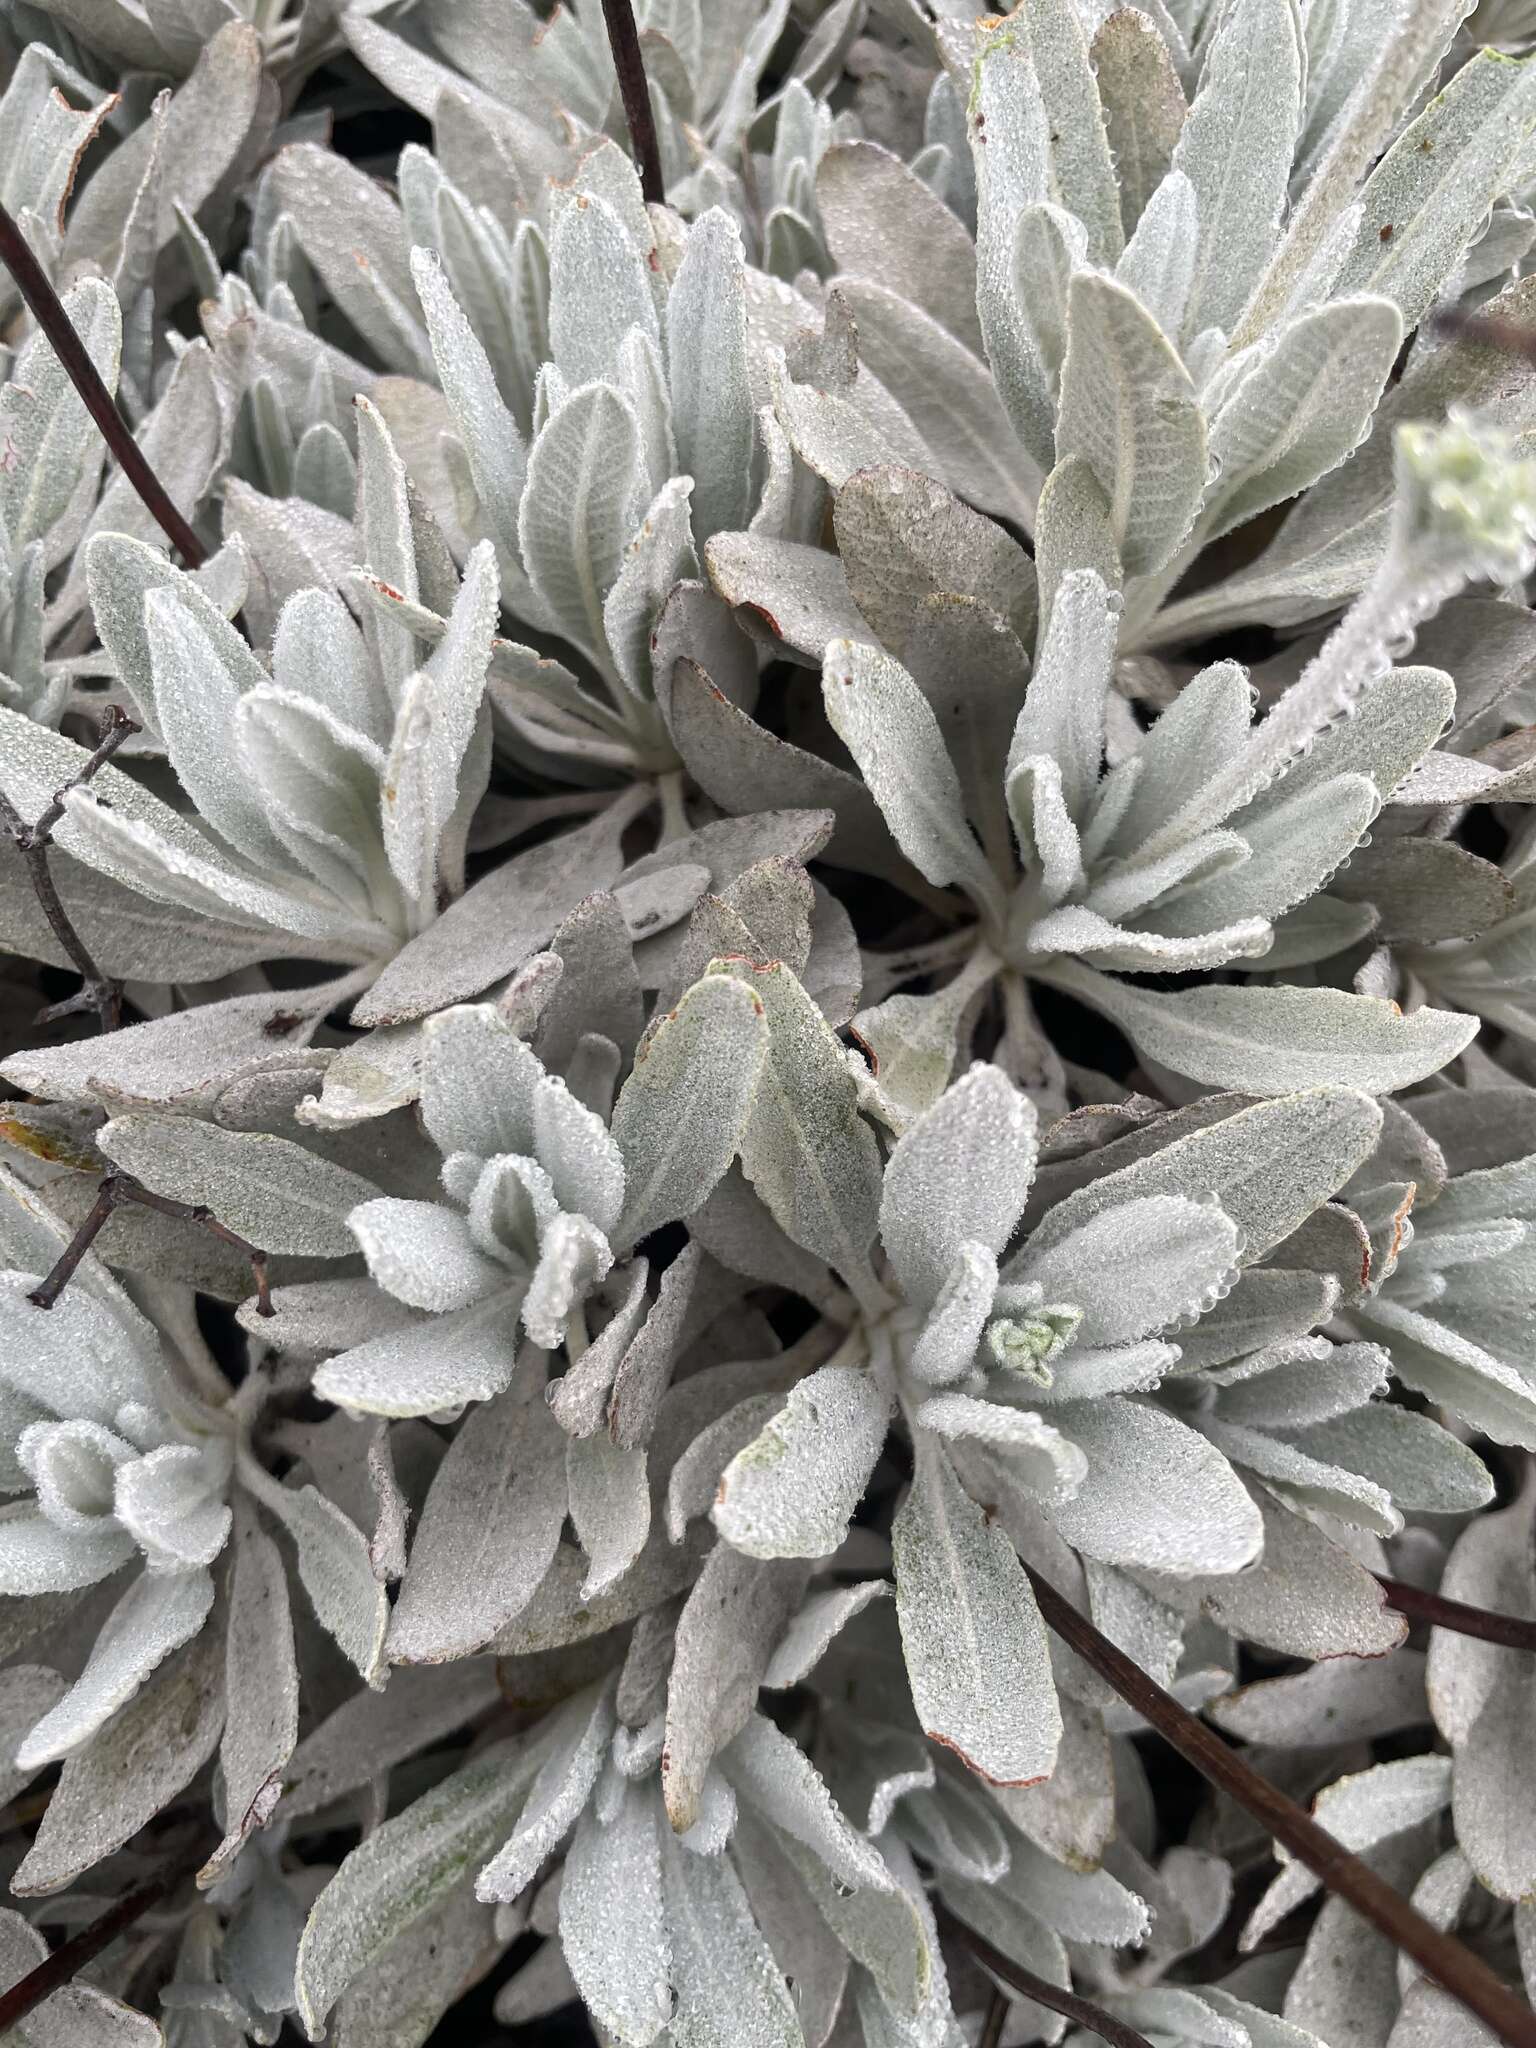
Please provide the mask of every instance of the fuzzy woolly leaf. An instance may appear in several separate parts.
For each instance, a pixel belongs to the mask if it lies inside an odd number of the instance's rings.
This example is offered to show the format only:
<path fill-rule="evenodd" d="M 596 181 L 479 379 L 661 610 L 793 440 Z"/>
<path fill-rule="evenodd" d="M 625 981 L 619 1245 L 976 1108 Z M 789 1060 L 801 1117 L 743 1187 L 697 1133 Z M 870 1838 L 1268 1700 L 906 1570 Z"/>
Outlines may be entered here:
<path fill-rule="evenodd" d="M 889 1400 L 866 1370 L 830 1365 L 811 1374 L 792 1390 L 788 1403 L 747 1447 L 739 1451 L 722 1473 L 712 1514 L 715 1525 L 732 1546 L 756 1557 L 819 1557 L 831 1555 L 842 1541 L 884 1443 Z"/>
<path fill-rule="evenodd" d="M 672 2015 L 671 1952 L 662 1897 L 659 1834 L 665 1824 L 652 1788 L 626 1784 L 612 1813 L 600 1819 L 591 1808 L 582 1814 L 565 1859 L 559 1906 L 561 1944 L 572 1975 L 594 2017 L 621 2040 L 642 2047 L 657 2037 Z"/>
<path fill-rule="evenodd" d="M 915 1706 L 928 1737 L 955 1751 L 966 1765 L 995 1784 L 1033 1784 L 1051 1773 L 1061 1729 L 1044 1630 L 1028 1580 L 1008 1538 L 964 1491 L 944 1450 L 920 1445 L 917 1475 L 892 1528 L 892 1547 L 897 1589 L 897 1610 Z"/>
<path fill-rule="evenodd" d="M 1068 286 L 1069 341 L 1062 373 L 1057 455 L 1084 457 L 1110 502 L 1112 531 L 1127 575 L 1147 574 L 1164 565 L 1188 531 L 1204 492 L 1207 475 L 1206 427 L 1188 372 L 1159 327 L 1130 291 L 1103 275 L 1081 271 Z"/>
<path fill-rule="evenodd" d="M 973 1242 L 1000 1256 L 1024 1208 L 1035 1165 L 1035 1114 L 1031 1103 L 998 1068 L 978 1062 L 905 1132 L 894 1149 L 884 1177 L 880 1214 L 880 1236 L 911 1300 L 925 1308 L 936 1302 L 965 1243 Z"/>
<path fill-rule="evenodd" d="M 297 1953 L 297 2000 L 301 2020 L 316 2035 L 342 1992 L 418 1919 L 448 1894 L 504 1836 L 518 1813 L 542 1758 L 536 1746 L 505 1742 L 487 1749 L 370 1835 L 345 1861 L 312 1907 Z"/>
<path fill-rule="evenodd" d="M 673 425 L 680 468 L 694 478 L 695 535 L 700 545 L 716 532 L 740 530 L 748 521 L 755 416 L 748 378 L 748 328 L 740 231 L 723 209 L 713 207 L 692 223 L 667 303 L 666 328 Z"/>
<path fill-rule="evenodd" d="M 827 645 L 823 669 L 823 695 L 829 721 L 854 757 L 903 852 L 932 884 L 959 884 L 983 910 L 1000 908 L 1000 888 L 967 824 L 960 783 L 930 705 L 906 670 L 882 650 L 841 638 Z"/>
<path fill-rule="evenodd" d="M 474 1410 L 464 1422 L 434 1478 L 411 1550 L 405 1580 L 390 1620 L 389 1656 L 396 1664 L 437 1663 L 476 1652 L 529 1603 L 553 1560 L 567 1506 L 566 1476 L 561 1441 L 540 1401 L 525 1403 L 510 1394 Z"/>
<path fill-rule="evenodd" d="M 299 1682 L 287 1582 L 277 1544 L 251 1521 L 244 1522 L 237 1533 L 226 1648 L 227 1717 L 220 1753 L 226 1808 L 226 1835 L 199 1873 L 199 1883 L 206 1886 L 229 1867 L 251 1834 L 266 1825 L 283 1791 L 283 1776 L 296 1747 L 299 1715 Z"/>
<path fill-rule="evenodd" d="M 833 1033 L 794 975 L 784 966 L 732 959 L 718 963 L 759 998 L 768 1026 L 767 1054 L 740 1144 L 742 1168 L 782 1229 L 794 1242 L 827 1261 L 853 1286 L 866 1274 L 880 1196 L 880 1167 L 874 1134 L 858 1114 L 857 1091 Z"/>
<path fill-rule="evenodd" d="M 1258 1556 L 1264 1534 L 1258 1511 L 1224 1457 L 1190 1427 L 1160 1409 L 1119 1395 L 1093 1401 L 1066 1402 L 1052 1408 L 1052 1419 L 1086 1456 L 1088 1469 L 1076 1494 L 1053 1509 L 1055 1525 L 1071 1544 L 1104 1561 L 1175 1573 L 1235 1572 Z"/>
<path fill-rule="evenodd" d="M 1051 967 L 1049 976 L 1126 1030 L 1150 1057 L 1211 1087 L 1271 1096 L 1319 1084 L 1387 1095 L 1434 1074 L 1464 1050 L 1478 1029 L 1475 1018 L 1426 1007 L 1405 1015 L 1394 1003 L 1328 988 L 1213 986 L 1158 993 L 1111 980 L 1093 970 L 1063 963 Z"/>
<path fill-rule="evenodd" d="M 228 1131 L 201 1121 L 130 1116 L 114 1119 L 98 1135 L 98 1144 L 112 1161 L 156 1191 L 179 1200 L 205 1204 L 219 1221 L 267 1251 L 345 1256 L 355 1249 L 345 1222 L 347 1212 L 379 1192 L 368 1180 L 286 1139 L 258 1133 Z"/>
<path fill-rule="evenodd" d="M 663 1021 L 640 1054 L 615 1106 L 611 1134 L 625 1165 L 625 1211 L 612 1235 L 616 1244 L 631 1244 L 662 1224 L 690 1214 L 710 1194 L 736 1151 L 753 1111 L 754 1094 L 768 1053 L 769 1030 L 762 998 L 744 979 L 711 972 L 693 987 Z"/>

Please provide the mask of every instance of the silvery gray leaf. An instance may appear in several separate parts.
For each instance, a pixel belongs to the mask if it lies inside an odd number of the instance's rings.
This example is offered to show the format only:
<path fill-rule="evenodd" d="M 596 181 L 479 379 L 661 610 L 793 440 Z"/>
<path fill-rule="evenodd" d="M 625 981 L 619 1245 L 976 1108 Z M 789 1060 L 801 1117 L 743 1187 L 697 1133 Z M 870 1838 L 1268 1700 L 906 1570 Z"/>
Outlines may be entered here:
<path fill-rule="evenodd" d="M 905 1132 L 894 1150 L 884 1178 L 880 1217 L 880 1235 L 910 1297 L 923 1306 L 936 1302 L 964 1243 L 977 1243 L 998 1257 L 1022 1214 L 1033 1172 L 1035 1118 L 1032 1106 L 997 1068 L 978 1063 Z"/>
<path fill-rule="evenodd" d="M 226 1647 L 226 1721 L 220 1752 L 226 1815 L 225 1836 L 198 1875 L 203 1885 L 212 1882 L 231 1865 L 250 1836 L 268 1823 L 285 1789 L 284 1779 L 298 1738 L 299 1683 L 286 1578 L 277 1546 L 251 1519 L 245 1519 L 237 1531 Z"/>
<path fill-rule="evenodd" d="M 612 1813 L 602 1820 L 590 1806 L 582 1813 L 566 1856 L 559 1906 L 560 1941 L 572 1974 L 594 2018 L 621 2040 L 643 2045 L 655 2039 L 672 2017 L 671 1948 L 661 1886 L 660 1835 L 667 1827 L 652 1787 L 625 1784 Z"/>
<path fill-rule="evenodd" d="M 531 1600 L 553 1559 L 567 1508 L 566 1473 L 559 1434 L 551 1425 L 542 1399 L 520 1400 L 514 1391 L 474 1409 L 464 1421 L 433 1481 L 411 1546 L 405 1580 L 391 1617 L 388 1650 L 392 1663 L 438 1663 L 479 1650 Z M 488 1559 L 502 1559 L 503 1569 L 487 1570 Z"/>
<path fill-rule="evenodd" d="M 580 1695 L 556 1715 L 541 1739 L 544 1757 L 530 1788 L 527 1803 L 511 1835 L 476 1878 L 476 1895 L 487 1903 L 510 1902 L 520 1895 L 553 1848 L 564 1838 L 588 1800 L 614 1729 L 613 1698 L 606 1685 L 594 1695 Z"/>
<path fill-rule="evenodd" d="M 787 1237 L 832 1265 L 852 1287 L 860 1286 L 877 1222 L 879 1163 L 873 1133 L 858 1115 L 856 1091 L 834 1035 L 793 974 L 780 964 L 731 959 L 718 963 L 755 998 L 767 1023 L 766 1054 L 739 1140 L 743 1170 Z"/>
<path fill-rule="evenodd" d="M 103 1625 L 85 1669 L 67 1693 L 29 1731 L 15 1753 L 15 1767 L 29 1773 L 84 1748 L 99 1729 L 137 1693 L 163 1661 L 200 1631 L 213 1605 L 214 1584 L 205 1570 L 157 1576 L 145 1572 L 131 1585 Z"/>
<path fill-rule="evenodd" d="M 300 1944 L 297 1975 L 298 2011 L 308 2031 L 318 2031 L 344 1990 L 403 1933 L 448 1894 L 503 1837 L 522 1806 L 542 1758 L 536 1746 L 492 1745 L 378 1830 L 346 1860 L 314 1904 Z"/>
<path fill-rule="evenodd" d="M 1049 1776 L 1061 1727 L 1043 1629 L 1025 1573 L 1009 1541 L 964 1490 L 942 1446 L 923 1443 L 914 1484 L 898 1514 L 892 1536 L 898 1611 L 914 1701 L 928 1737 L 954 1750 L 968 1767 L 992 1782 L 1024 1785 Z"/>
<path fill-rule="evenodd" d="M 792 1392 L 788 1403 L 722 1471 L 711 1515 L 726 1542 L 756 1558 L 830 1556 L 841 1543 L 885 1440 L 890 1399 L 868 1370 L 830 1364 L 807 1376 Z"/>
<path fill-rule="evenodd" d="M 283 1526 L 294 1546 L 300 1579 L 319 1620 L 369 1684 L 383 1684 L 383 1655 L 389 1608 L 384 1590 L 375 1577 L 366 1540 L 353 1522 L 312 1484 L 294 1489 L 275 1482 L 246 1455 L 240 1462 L 246 1485 Z"/>
<path fill-rule="evenodd" d="M 60 1890 L 86 1869 L 123 1845 L 189 1782 L 216 1749 L 225 1714 L 223 1657 L 215 1633 L 206 1629 L 164 1664 L 83 1752 L 66 1760 L 59 1784 L 28 1853 L 14 1875 L 12 1889 L 20 1896 L 35 1896 Z"/>
<path fill-rule="evenodd" d="M 682 1833 L 698 1819 L 705 1775 L 714 1757 L 745 1727 L 771 1654 L 799 1602 L 808 1571 L 793 1561 L 759 1562 L 720 1544 L 713 1549 L 679 1619 L 675 1656 L 667 1696 L 667 1738 L 661 1771 L 667 1816 L 673 1829 Z"/>
<path fill-rule="evenodd" d="M 662 1886 L 671 1950 L 670 1978 L 676 2002 L 668 2030 L 679 2048 L 704 2048 L 728 2031 L 747 2048 L 801 2048 L 803 2038 L 792 1997 L 750 1912 L 747 1897 L 728 1857 L 693 1855 L 664 1827 L 660 1846 Z"/>

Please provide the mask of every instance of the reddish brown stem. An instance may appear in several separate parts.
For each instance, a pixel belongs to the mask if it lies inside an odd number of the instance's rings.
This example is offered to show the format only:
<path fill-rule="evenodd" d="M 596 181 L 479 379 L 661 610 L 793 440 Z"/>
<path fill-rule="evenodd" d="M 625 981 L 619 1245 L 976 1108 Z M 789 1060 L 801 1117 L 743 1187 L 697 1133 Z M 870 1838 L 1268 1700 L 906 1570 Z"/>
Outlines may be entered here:
<path fill-rule="evenodd" d="M 1467 1604 L 1382 1575 L 1376 1575 L 1385 1592 L 1387 1605 L 1409 1618 L 1502 1646 L 1536 1653 L 1536 1622 Z"/>
<path fill-rule="evenodd" d="M 1018 1963 L 965 1923 L 936 1895 L 930 1899 L 939 1929 L 968 1949 L 986 1969 L 1022 1995 L 1090 2030 L 1114 2048 L 1151 2048 L 1145 2036 L 1088 1999 L 1040 1977 Z"/>
<path fill-rule="evenodd" d="M 104 715 L 98 745 L 75 776 L 58 791 L 34 823 L 27 826 L 7 794 L 0 789 L 0 823 L 26 862 L 31 883 L 45 917 L 64 953 L 82 976 L 82 989 L 42 1013 L 49 1020 L 84 1009 L 96 1010 L 102 1032 L 114 1030 L 121 1021 L 122 984 L 102 974 L 63 906 L 48 862 L 52 831 L 63 816 L 69 791 L 85 785 L 128 737 L 142 729 L 118 707 L 110 705 Z"/>
<path fill-rule="evenodd" d="M 0 204 L 0 255 L 22 296 L 128 480 L 189 569 L 199 568 L 207 558 L 207 550 L 167 493 L 137 445 L 134 435 L 87 353 L 59 297 L 10 213 Z"/>
<path fill-rule="evenodd" d="M 1433 1926 L 1361 1859 L 1345 1849 L 1306 1812 L 1256 1773 L 1218 1734 L 1186 1710 L 1031 1567 L 1025 1565 L 1044 1619 L 1105 1681 L 1210 1782 L 1231 1797 L 1331 1891 L 1417 1963 L 1423 1972 L 1484 2023 L 1507 2048 L 1536 2048 L 1536 2013 L 1461 1942 Z"/>
<path fill-rule="evenodd" d="M 269 1317 L 275 1313 L 270 1298 L 267 1253 L 221 1223 L 206 1206 L 172 1199 L 147 1189 L 132 1176 L 121 1171 L 109 1173 L 102 1181 L 95 1201 L 48 1275 L 27 1298 L 41 1310 L 51 1309 L 116 1208 L 128 1202 L 198 1225 L 243 1254 L 251 1264 L 259 1314 Z"/>
<path fill-rule="evenodd" d="M 196 1854 L 188 1853 L 169 1859 L 162 1869 L 54 1951 L 0 1997 L 0 2038 L 4 2037 L 46 1999 L 72 1981 L 80 1970 L 144 1915 L 166 1899 L 188 1877 L 206 1853 L 206 1839 L 200 1836 L 195 1844 Z"/>
<path fill-rule="evenodd" d="M 984 2020 L 982 2031 L 978 2038 L 977 2048 L 1000 2048 L 1004 2028 L 1006 2024 L 1010 2002 L 1005 1992 L 998 1988 L 994 1993 Z"/>
<path fill-rule="evenodd" d="M 604 17 L 635 159 L 640 175 L 643 198 L 650 204 L 663 204 L 665 196 L 657 133 L 639 37 L 630 0 L 603 0 Z"/>

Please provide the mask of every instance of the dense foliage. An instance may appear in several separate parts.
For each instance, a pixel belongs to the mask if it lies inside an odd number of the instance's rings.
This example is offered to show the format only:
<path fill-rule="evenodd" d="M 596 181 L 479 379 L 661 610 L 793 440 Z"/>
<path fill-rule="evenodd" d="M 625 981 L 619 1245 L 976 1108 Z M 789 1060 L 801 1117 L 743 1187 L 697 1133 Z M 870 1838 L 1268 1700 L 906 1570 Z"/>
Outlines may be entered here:
<path fill-rule="evenodd" d="M 1045 1626 L 1041 1580 L 1503 1980 L 1536 1999 L 1536 1657 L 1407 1615 L 1434 1594 L 1536 1624 L 1536 349 L 1536 8 L 1494 0 L 1027 0 L 1002 20 L 958 0 L 640 0 L 663 203 L 645 203 L 599 0 L 0 0 L 0 196 L 190 534 L 173 550 L 8 275 L 0 285 L 0 946 L 0 1487 L 0 1982 L 11 1983 L 157 1870 L 182 1879 L 5 2039 L 44 2048 L 475 2042 L 575 2006 L 617 2048 L 1088 2048 L 1094 2011 L 1154 2048 L 1470 2048 L 1497 2038 L 1228 1796 L 1200 1785 L 1099 1667 Z"/>

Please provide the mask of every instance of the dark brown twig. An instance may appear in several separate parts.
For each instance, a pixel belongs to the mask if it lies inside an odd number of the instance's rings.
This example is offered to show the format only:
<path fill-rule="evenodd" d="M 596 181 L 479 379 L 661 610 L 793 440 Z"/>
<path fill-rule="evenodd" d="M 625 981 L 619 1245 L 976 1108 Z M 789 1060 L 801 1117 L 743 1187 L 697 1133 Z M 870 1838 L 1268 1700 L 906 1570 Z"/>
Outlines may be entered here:
<path fill-rule="evenodd" d="M 1218 1734 L 1188 1712 L 1031 1567 L 1025 1565 L 1044 1619 L 1104 1680 L 1211 1783 L 1229 1795 L 1332 1892 L 1415 1961 L 1423 1972 L 1478 2018 L 1509 2048 L 1536 2048 L 1536 2013 L 1460 1941 L 1436 1928 L 1362 1860 L 1345 1849 L 1306 1812 L 1255 1772 Z"/>
<path fill-rule="evenodd" d="M 200 1835 L 194 1844 L 195 1854 L 189 1851 L 169 1859 L 162 1869 L 128 1894 L 95 1921 L 68 1940 L 0 1996 L 0 2037 L 4 2037 L 47 1998 L 74 1980 L 79 1971 L 149 1911 L 168 1897 L 193 1871 L 206 1852 L 206 1838 Z"/>
<path fill-rule="evenodd" d="M 1010 2007 L 1010 1999 L 1001 1989 L 996 1989 L 994 1993 L 984 2020 L 983 2028 L 978 2038 L 977 2048 L 999 2048 Z"/>
<path fill-rule="evenodd" d="M 1389 1607 L 1412 1619 L 1502 1646 L 1536 1653 L 1536 1622 L 1457 1601 L 1378 1574 Z"/>
<path fill-rule="evenodd" d="M 98 745 L 75 776 L 59 790 L 34 823 L 27 826 L 7 794 L 0 788 L 0 822 L 27 863 L 32 886 L 48 923 L 64 952 L 82 976 L 82 989 L 42 1013 L 45 1022 L 86 1008 L 96 1011 L 102 1032 L 114 1030 L 121 1021 L 122 984 L 102 974 L 63 906 L 50 869 L 48 854 L 53 830 L 63 816 L 69 791 L 87 784 L 129 736 L 141 728 L 117 706 L 109 706 L 104 715 Z"/>
<path fill-rule="evenodd" d="M 0 205 L 0 257 L 126 477 L 190 570 L 200 567 L 207 559 L 207 550 L 169 496 L 136 443 L 133 433 L 96 369 L 73 326 L 58 295 L 8 211 Z"/>
<path fill-rule="evenodd" d="M 938 1896 L 930 1898 L 939 1928 L 969 1950 L 989 1971 L 1024 1996 L 1090 2030 L 1114 2048 L 1151 2048 L 1145 2036 L 1101 2007 L 1071 1991 L 1039 1977 L 1015 1961 L 957 1917 Z"/>
<path fill-rule="evenodd" d="M 268 1254 L 221 1223 L 205 1205 L 186 1203 L 151 1191 L 126 1172 L 114 1171 L 103 1178 L 95 1201 L 48 1275 L 27 1299 L 40 1309 L 50 1310 L 116 1208 L 124 1203 L 133 1203 L 177 1219 L 192 1222 L 244 1255 L 251 1264 L 259 1315 L 274 1316 L 268 1280 Z"/>
<path fill-rule="evenodd" d="M 647 78 L 631 0 L 602 0 L 605 21 L 644 199 L 649 204 L 664 204 L 665 195 L 658 141 Z"/>

